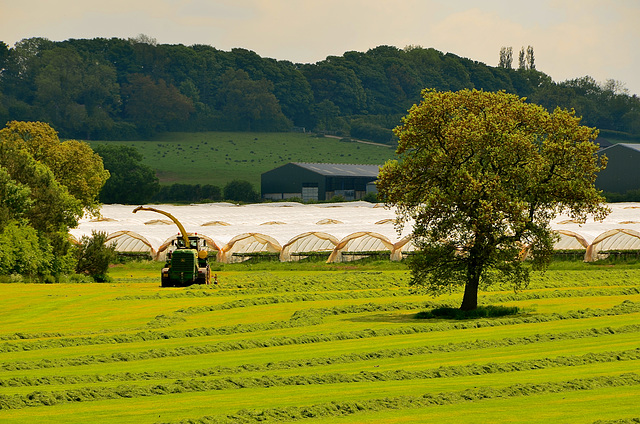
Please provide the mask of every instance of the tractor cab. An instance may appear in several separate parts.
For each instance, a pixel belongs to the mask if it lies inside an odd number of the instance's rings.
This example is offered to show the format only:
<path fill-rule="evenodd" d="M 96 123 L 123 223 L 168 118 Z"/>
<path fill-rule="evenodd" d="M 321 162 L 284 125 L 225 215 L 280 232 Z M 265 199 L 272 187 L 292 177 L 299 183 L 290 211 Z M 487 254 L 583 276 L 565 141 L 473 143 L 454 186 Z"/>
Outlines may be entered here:
<path fill-rule="evenodd" d="M 178 220 L 169 213 L 153 208 L 140 206 L 133 210 L 133 214 L 139 211 L 150 211 L 162 214 L 173 220 L 180 230 L 180 234 L 172 241 L 167 254 L 167 261 L 161 272 L 161 287 L 184 287 L 193 284 L 210 284 L 210 267 L 208 261 L 208 252 L 206 248 L 206 241 L 196 234 L 189 236 L 184 227 Z"/>
<path fill-rule="evenodd" d="M 206 240 L 196 235 L 192 236 L 188 236 L 189 245 L 186 247 L 184 238 L 180 234 L 171 242 L 172 250 L 179 249 L 194 249 L 198 251 L 205 250 L 207 245 Z"/>

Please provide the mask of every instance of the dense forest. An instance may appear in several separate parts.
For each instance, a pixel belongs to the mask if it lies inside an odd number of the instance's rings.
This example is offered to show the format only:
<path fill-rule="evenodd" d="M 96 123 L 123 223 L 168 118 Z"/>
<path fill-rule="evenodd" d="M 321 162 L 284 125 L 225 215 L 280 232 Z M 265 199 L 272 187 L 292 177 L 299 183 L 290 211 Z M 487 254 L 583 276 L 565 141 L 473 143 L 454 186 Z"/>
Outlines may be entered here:
<path fill-rule="evenodd" d="M 73 39 L 57 42 L 41 38 L 24 39 L 11 48 L 0 41 L 0 123 L 12 120 L 48 122 L 62 137 L 90 140 L 121 140 L 146 138 L 163 131 L 283 131 L 301 128 L 384 142 L 392 141 L 392 129 L 411 106 L 420 100 L 421 89 L 454 90 L 469 88 L 515 93 L 551 110 L 558 106 L 575 110 L 583 119 L 583 124 L 599 128 L 605 136 L 640 141 L 640 98 L 629 95 L 623 84 L 611 80 L 600 84 L 588 76 L 555 83 L 549 76 L 520 60 L 519 66 L 511 67 L 511 60 L 504 61 L 501 53 L 499 66 L 495 67 L 430 48 L 380 46 L 363 53 L 352 51 L 312 64 L 299 64 L 262 57 L 251 51 L 239 48 L 226 52 L 207 45 L 162 45 L 143 35 L 133 39 Z M 527 58 L 533 59 L 533 50 L 527 50 Z"/>

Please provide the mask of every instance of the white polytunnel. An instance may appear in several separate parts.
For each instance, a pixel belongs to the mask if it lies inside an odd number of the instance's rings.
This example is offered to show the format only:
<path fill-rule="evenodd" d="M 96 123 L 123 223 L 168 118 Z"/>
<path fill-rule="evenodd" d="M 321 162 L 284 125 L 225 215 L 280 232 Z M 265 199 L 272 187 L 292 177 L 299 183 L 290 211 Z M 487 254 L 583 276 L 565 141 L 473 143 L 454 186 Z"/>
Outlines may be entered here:
<path fill-rule="evenodd" d="M 403 259 L 411 252 L 415 251 L 415 246 L 412 240 L 412 236 L 410 234 L 394 244 L 392 253 L 391 254 L 391 260 L 395 261 L 399 261 Z"/>
<path fill-rule="evenodd" d="M 220 262 L 231 263 L 241 262 L 249 259 L 257 254 L 264 253 L 280 253 L 282 246 L 272 237 L 264 234 L 254 233 L 245 233 L 237 236 L 232 239 L 219 251 L 217 260 Z"/>
<path fill-rule="evenodd" d="M 349 235 L 343 239 L 336 245 L 327 262 L 338 262 L 358 260 L 368 256 L 372 252 L 378 252 L 387 251 L 391 254 L 393 246 L 389 238 L 381 234 L 374 232 L 358 232 Z"/>
<path fill-rule="evenodd" d="M 322 219 L 316 222 L 317 225 L 321 225 L 338 224 L 342 224 L 342 222 L 334 219 L 324 218 L 326 219 Z"/>
<path fill-rule="evenodd" d="M 588 262 L 598 260 L 600 251 L 601 252 L 632 250 L 640 250 L 640 232 L 632 229 L 612 229 L 596 237 L 587 249 L 584 260 Z"/>
<path fill-rule="evenodd" d="M 294 237 L 282 247 L 280 254 L 280 260 L 284 262 L 300 260 L 309 257 L 308 253 L 331 253 L 339 242 L 338 238 L 330 234 L 323 232 L 307 232 Z"/>
<path fill-rule="evenodd" d="M 144 223 L 146 225 L 175 225 L 171 220 L 167 219 L 153 219 L 155 220 L 151 220 Z"/>
<path fill-rule="evenodd" d="M 589 244 L 583 236 L 573 231 L 565 230 L 553 230 L 559 236 L 559 240 L 554 244 L 554 250 L 583 250 L 587 248 Z"/>
<path fill-rule="evenodd" d="M 155 256 L 155 252 L 150 242 L 143 236 L 131 231 L 117 231 L 107 236 L 105 244 L 110 246 L 115 244 L 115 251 L 123 253 L 148 253 L 153 259 Z"/>
<path fill-rule="evenodd" d="M 208 249 L 218 251 L 217 260 L 224 262 L 235 262 L 261 255 L 274 256 L 278 254 L 282 261 L 296 260 L 305 257 L 300 253 L 319 252 L 319 257 L 331 251 L 331 260 L 352 260 L 367 256 L 367 252 L 389 251 L 391 260 L 400 260 L 416 249 L 409 237 L 412 227 L 409 221 L 398 235 L 394 224 L 396 218 L 395 209 L 356 200 L 356 202 L 304 204 L 293 202 L 274 202 L 239 206 L 227 203 L 187 205 L 153 205 L 158 209 L 169 213 L 181 222 L 188 233 L 195 233 L 207 239 Z M 615 203 L 608 205 L 612 212 L 602 221 L 589 220 L 583 224 L 567 214 L 558 216 L 550 224 L 560 237 L 554 248 L 558 250 L 586 251 L 585 260 L 595 260 L 607 252 L 640 250 L 639 240 L 640 228 L 640 203 Z M 166 249 L 166 243 L 175 237 L 179 230 L 175 224 L 156 212 L 141 210 L 134 214 L 135 205 L 102 205 L 100 217 L 86 217 L 81 219 L 78 227 L 70 230 L 70 234 L 76 241 L 95 232 L 104 232 L 125 252 L 147 252 L 160 261 Z"/>
<path fill-rule="evenodd" d="M 228 223 L 223 221 L 211 221 L 201 224 L 201 226 L 228 226 L 232 225 Z"/>

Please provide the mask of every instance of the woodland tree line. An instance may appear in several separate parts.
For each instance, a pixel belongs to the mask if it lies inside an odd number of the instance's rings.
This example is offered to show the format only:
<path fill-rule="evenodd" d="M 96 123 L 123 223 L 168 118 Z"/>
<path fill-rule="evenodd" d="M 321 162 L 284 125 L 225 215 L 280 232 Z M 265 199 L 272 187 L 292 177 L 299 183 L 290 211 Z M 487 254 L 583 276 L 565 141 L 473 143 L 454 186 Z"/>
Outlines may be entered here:
<path fill-rule="evenodd" d="M 622 83 L 611 80 L 600 84 L 588 76 L 557 83 L 533 66 L 533 51 L 521 52 L 519 69 L 513 69 L 500 52 L 500 66 L 495 67 L 430 48 L 380 46 L 365 52 L 352 51 L 311 64 L 299 64 L 262 57 L 251 51 L 239 48 L 224 52 L 208 45 L 164 45 L 142 35 L 134 39 L 73 39 L 57 42 L 41 38 L 24 39 L 11 48 L 0 41 L 0 121 L 42 121 L 51 124 L 63 138 L 97 140 L 146 138 L 163 131 L 283 131 L 298 127 L 384 142 L 392 141 L 392 130 L 415 102 L 419 102 L 421 89 L 431 88 L 441 91 L 471 88 L 517 94 L 552 111 L 557 107 L 575 109 L 583 124 L 596 127 L 619 138 L 635 139 L 640 136 L 640 101 L 637 96 L 630 96 Z"/>

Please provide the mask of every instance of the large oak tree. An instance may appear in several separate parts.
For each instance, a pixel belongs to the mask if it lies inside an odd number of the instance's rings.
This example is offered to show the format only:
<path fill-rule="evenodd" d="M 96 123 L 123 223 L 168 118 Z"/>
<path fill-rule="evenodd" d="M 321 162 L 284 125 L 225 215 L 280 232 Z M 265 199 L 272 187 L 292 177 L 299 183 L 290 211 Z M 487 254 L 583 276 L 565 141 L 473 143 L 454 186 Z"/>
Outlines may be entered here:
<path fill-rule="evenodd" d="M 411 262 L 412 283 L 425 286 L 436 293 L 452 285 L 465 285 L 461 310 L 477 309 L 479 286 L 499 280 L 508 280 L 518 287 L 528 284 L 530 269 L 544 269 L 551 259 L 555 237 L 548 224 L 560 212 L 567 212 L 575 219 L 583 221 L 591 215 L 602 219 L 608 212 L 603 198 L 594 186 L 596 175 L 606 164 L 606 159 L 597 157 L 596 129 L 583 126 L 573 112 L 557 109 L 552 113 L 517 96 L 501 92 L 493 93 L 474 90 L 447 92 L 424 90 L 422 102 L 411 109 L 395 132 L 399 139 L 397 152 L 399 160 L 386 163 L 379 174 L 378 189 L 387 205 L 397 207 L 399 226 L 413 222 L 413 241 L 419 251 Z"/>

